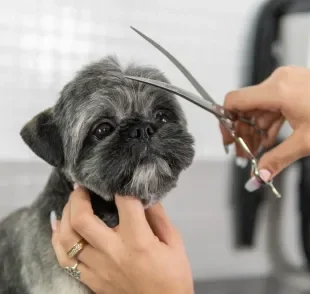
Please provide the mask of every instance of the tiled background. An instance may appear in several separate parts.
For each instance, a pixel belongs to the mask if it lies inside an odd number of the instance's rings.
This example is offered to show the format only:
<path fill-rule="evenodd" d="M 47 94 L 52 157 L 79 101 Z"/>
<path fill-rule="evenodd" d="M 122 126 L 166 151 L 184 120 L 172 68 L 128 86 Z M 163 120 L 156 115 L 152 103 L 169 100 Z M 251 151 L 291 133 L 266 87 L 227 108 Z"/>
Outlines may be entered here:
<path fill-rule="evenodd" d="M 222 102 L 226 92 L 238 87 L 242 82 L 241 78 L 247 67 L 246 56 L 253 19 L 262 0 L 209 1 L 197 0 L 188 1 L 182 0 L 149 1 L 135 0 L 70 0 L 12 0 L 8 1 L 0 0 L 0 139 L 0 217 L 19 206 L 29 203 L 44 184 L 49 168 L 34 156 L 22 142 L 18 134 L 24 123 L 38 112 L 51 105 L 57 98 L 61 88 L 83 64 L 111 53 L 115 54 L 125 62 L 133 60 L 143 63 L 155 65 L 165 72 L 172 82 L 192 91 L 190 84 L 166 58 L 128 28 L 131 24 L 151 36 L 179 58 L 218 101 Z M 182 232 L 196 279 L 208 279 L 226 276 L 241 276 L 267 273 L 269 267 L 264 239 L 266 224 L 265 219 L 260 226 L 257 247 L 252 251 L 236 252 L 232 247 L 232 234 L 230 224 L 230 209 L 228 191 L 230 187 L 229 167 L 230 163 L 223 150 L 216 120 L 196 107 L 182 100 L 188 119 L 190 129 L 196 139 L 197 161 L 189 171 L 182 176 L 179 186 L 165 202 L 167 212 Z M 291 216 L 284 221 L 283 244 L 292 260 L 299 261 L 295 212 L 296 176 L 299 170 L 292 168 L 286 176 L 285 193 L 288 198 L 285 213 Z"/>
<path fill-rule="evenodd" d="M 55 101 L 61 88 L 83 64 L 108 54 L 115 54 L 125 62 L 133 60 L 143 63 L 156 65 L 165 72 L 172 82 L 193 91 L 192 87 L 174 66 L 162 55 L 129 28 L 131 24 L 151 36 L 174 54 L 187 66 L 218 102 L 222 102 L 226 93 L 240 85 L 241 74 L 245 66 L 245 54 L 248 43 L 248 36 L 256 9 L 263 0 L 209 1 L 194 0 L 190 1 L 178 0 L 154 1 L 132 0 L 92 0 L 88 1 L 74 0 L 14 0 L 8 1 L 0 0 L 0 88 L 1 92 L 0 125 L 1 136 L 5 139 L 0 146 L 0 158 L 25 160 L 36 159 L 20 140 L 18 133 L 23 124 L 34 115 Z M 185 108 L 189 121 L 190 129 L 194 133 L 197 144 L 197 157 L 224 157 L 217 122 L 212 116 L 185 101 L 181 101 Z"/>

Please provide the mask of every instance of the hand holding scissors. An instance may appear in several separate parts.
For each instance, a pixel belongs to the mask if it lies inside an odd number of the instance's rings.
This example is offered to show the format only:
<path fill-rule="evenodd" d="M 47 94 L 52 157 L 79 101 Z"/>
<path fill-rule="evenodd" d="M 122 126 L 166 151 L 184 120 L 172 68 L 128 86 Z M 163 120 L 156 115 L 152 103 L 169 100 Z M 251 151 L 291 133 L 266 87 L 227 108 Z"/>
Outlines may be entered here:
<path fill-rule="evenodd" d="M 274 186 L 272 181 L 265 181 L 260 175 L 258 168 L 258 164 L 257 160 L 244 140 L 237 135 L 234 125 L 238 121 L 245 123 L 253 127 L 256 132 L 261 136 L 265 135 L 264 131 L 258 128 L 253 120 L 245 117 L 240 114 L 228 111 L 214 101 L 211 97 L 190 73 L 178 60 L 165 49 L 157 43 L 136 29 L 131 28 L 161 52 L 177 67 L 195 88 L 201 96 L 201 97 L 170 84 L 155 80 L 130 76 L 126 76 L 126 78 L 158 87 L 167 91 L 175 94 L 189 101 L 211 113 L 218 119 L 221 125 L 225 128 L 244 151 L 251 163 L 254 176 L 262 183 L 270 187 L 274 194 L 279 198 L 282 197 Z"/>

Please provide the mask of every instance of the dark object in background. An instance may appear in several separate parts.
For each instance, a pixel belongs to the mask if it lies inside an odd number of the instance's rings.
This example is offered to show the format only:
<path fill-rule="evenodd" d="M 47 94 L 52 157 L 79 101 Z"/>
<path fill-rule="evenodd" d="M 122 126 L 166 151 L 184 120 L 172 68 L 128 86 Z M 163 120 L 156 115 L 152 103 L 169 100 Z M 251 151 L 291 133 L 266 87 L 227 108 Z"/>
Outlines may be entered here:
<path fill-rule="evenodd" d="M 260 83 L 268 77 L 281 63 L 274 51 L 274 47 L 279 37 L 279 27 L 281 18 L 289 14 L 306 12 L 310 11 L 310 0 L 271 0 L 266 1 L 258 15 L 257 22 L 254 31 L 254 35 L 253 46 L 249 55 L 251 59 L 249 71 L 247 75 L 250 79 L 245 82 L 245 86 L 255 85 Z M 265 193 L 264 189 L 250 193 L 244 189 L 244 184 L 248 180 L 250 173 L 250 164 L 247 168 L 243 169 L 234 164 L 232 174 L 232 203 L 234 216 L 235 234 L 235 246 L 240 249 L 245 248 L 250 248 L 254 246 L 254 242 L 258 218 L 259 209 L 265 198 Z M 310 271 L 310 170 L 310 157 L 299 160 L 302 167 L 299 192 L 300 200 L 300 240 L 302 244 L 302 249 L 309 269 Z M 278 138 L 277 142 L 275 146 L 282 142 L 282 138 Z"/>
<path fill-rule="evenodd" d="M 306 265 L 309 272 L 310 270 L 310 156 L 300 160 L 301 169 L 300 171 L 299 194 L 299 209 L 300 217 L 299 215 L 300 227 L 300 236 L 301 248 L 303 252 L 303 255 L 306 260 Z"/>
<path fill-rule="evenodd" d="M 254 242 L 254 235 L 256 231 L 258 212 L 260 205 L 263 200 L 263 191 L 259 190 L 251 193 L 247 192 L 244 188 L 244 185 L 249 178 L 251 170 L 251 166 L 249 163 L 246 168 L 242 168 L 236 165 L 233 165 L 232 183 L 232 194 L 233 198 L 232 202 L 233 210 L 233 215 L 235 227 L 235 246 L 239 249 L 243 248 L 252 247 Z"/>
<path fill-rule="evenodd" d="M 279 60 L 274 51 L 274 47 L 279 38 L 279 28 L 282 17 L 290 14 L 301 13 L 310 11 L 310 0 L 270 0 L 266 1 L 258 15 L 254 35 L 253 45 L 250 49 L 250 67 L 247 76 L 250 80 L 245 81 L 246 85 L 255 85 L 262 82 L 264 80 L 281 64 L 281 60 Z"/>
<path fill-rule="evenodd" d="M 255 234 L 257 228 L 257 224 L 259 215 L 259 211 L 262 203 L 265 197 L 265 189 L 260 189 L 253 192 L 249 192 L 243 187 L 248 180 L 251 172 L 251 165 L 249 162 L 246 168 L 242 168 L 234 164 L 233 166 L 232 183 L 232 205 L 234 209 L 233 214 L 234 221 L 235 225 L 235 245 L 237 249 L 248 248 L 253 247 Z M 259 160 L 262 154 L 258 154 L 257 159 Z M 276 144 L 280 143 L 279 139 Z M 267 151 L 271 149 L 265 150 Z"/>

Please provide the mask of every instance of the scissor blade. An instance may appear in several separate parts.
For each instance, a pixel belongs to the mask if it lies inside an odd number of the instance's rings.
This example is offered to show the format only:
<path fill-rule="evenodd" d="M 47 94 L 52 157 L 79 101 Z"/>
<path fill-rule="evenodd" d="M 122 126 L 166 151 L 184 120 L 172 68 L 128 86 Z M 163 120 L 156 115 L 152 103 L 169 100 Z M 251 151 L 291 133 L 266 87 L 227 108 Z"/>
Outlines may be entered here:
<path fill-rule="evenodd" d="M 159 81 L 145 78 L 130 76 L 125 76 L 125 79 L 126 78 L 151 85 L 162 89 L 177 95 L 189 101 L 202 108 L 218 117 L 226 117 L 227 115 L 226 111 L 220 106 L 209 101 L 203 100 L 198 96 L 192 93 L 187 92 L 187 91 L 172 85 Z"/>
<path fill-rule="evenodd" d="M 160 45 L 150 38 L 138 30 L 131 26 L 132 29 L 150 43 L 169 59 L 183 74 L 198 92 L 204 99 L 211 102 L 215 104 L 216 103 L 213 99 L 205 90 L 199 83 L 185 67 L 173 56 L 165 49 Z"/>

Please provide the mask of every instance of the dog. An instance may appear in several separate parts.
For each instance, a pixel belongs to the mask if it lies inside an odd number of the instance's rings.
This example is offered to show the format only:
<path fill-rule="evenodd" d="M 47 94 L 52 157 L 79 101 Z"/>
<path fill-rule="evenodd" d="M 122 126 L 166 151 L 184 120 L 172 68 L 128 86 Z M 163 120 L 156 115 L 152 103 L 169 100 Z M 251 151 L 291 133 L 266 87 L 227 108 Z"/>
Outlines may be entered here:
<path fill-rule="evenodd" d="M 148 207 L 158 202 L 176 186 L 180 173 L 190 166 L 195 154 L 193 136 L 189 133 L 185 116 L 175 96 L 158 88 L 127 79 L 123 76 L 128 75 L 156 79 L 168 83 L 167 78 L 156 68 L 131 64 L 123 69 L 115 55 L 106 57 L 87 65 L 75 74 L 74 79 L 64 86 L 54 106 L 43 111 L 30 120 L 21 130 L 20 134 L 22 139 L 37 156 L 53 167 L 51 174 L 43 190 L 32 204 L 10 214 L 0 224 L 0 257 L 1 263 L 0 294 L 48 294 L 53 293 L 64 294 L 73 293 L 77 294 L 92 293 L 88 288 L 67 274 L 58 264 L 51 242 L 50 212 L 54 211 L 59 219 L 75 183 L 86 187 L 89 191 L 94 212 L 111 228 L 118 224 L 118 215 L 113 195 L 133 195 L 141 200 L 144 206 Z"/>

